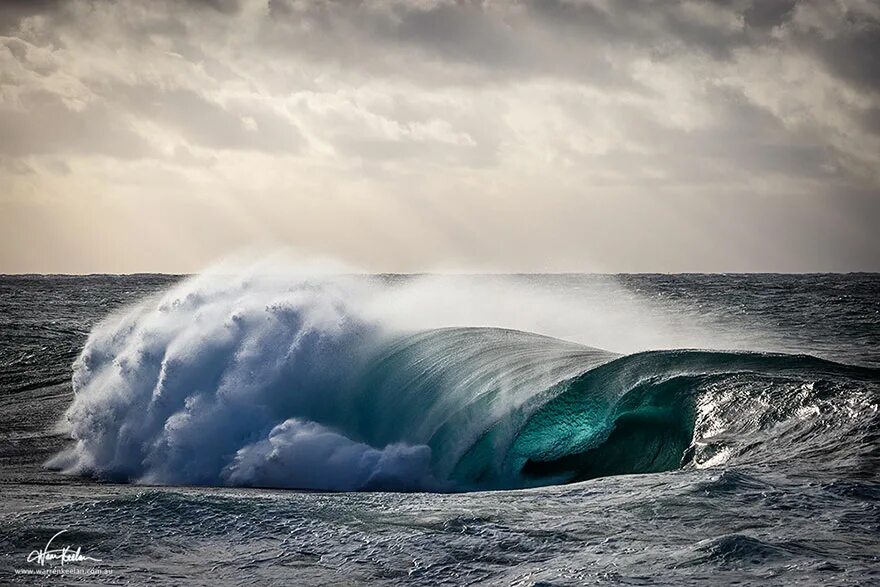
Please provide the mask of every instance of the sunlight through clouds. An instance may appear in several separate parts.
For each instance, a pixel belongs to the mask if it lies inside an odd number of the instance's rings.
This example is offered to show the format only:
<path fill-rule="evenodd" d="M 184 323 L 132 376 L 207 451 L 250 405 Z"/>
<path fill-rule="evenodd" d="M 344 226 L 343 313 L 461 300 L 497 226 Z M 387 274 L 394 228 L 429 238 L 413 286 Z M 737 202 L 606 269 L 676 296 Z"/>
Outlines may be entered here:
<path fill-rule="evenodd" d="M 586 0 L 475 2 L 400 0 L 364 3 L 278 0 L 160 2 L 75 0 L 5 3 L 0 9 L 0 239 L 0 271 L 189 271 L 243 244 L 261 241 L 330 253 L 376 271 L 425 271 L 451 261 L 462 269 L 507 271 L 770 270 L 794 271 L 878 269 L 880 239 L 871 228 L 880 218 L 880 72 L 873 57 L 880 42 L 880 12 L 870 1 L 661 2 L 644 11 L 633 3 Z M 802 255 L 820 232 L 828 244 L 815 254 Z M 168 241 L 158 248 L 141 246 L 160 232 Z M 15 253 L 31 239 L 41 243 L 26 254 Z M 70 250 L 84 230 L 90 237 Z"/>

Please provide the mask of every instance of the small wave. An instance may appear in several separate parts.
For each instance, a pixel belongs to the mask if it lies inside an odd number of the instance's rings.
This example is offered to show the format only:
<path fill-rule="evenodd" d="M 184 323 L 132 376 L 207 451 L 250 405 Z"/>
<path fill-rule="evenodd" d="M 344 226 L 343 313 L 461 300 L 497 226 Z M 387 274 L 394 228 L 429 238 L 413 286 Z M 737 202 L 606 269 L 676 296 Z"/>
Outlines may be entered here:
<path fill-rule="evenodd" d="M 729 534 L 697 543 L 695 550 L 701 554 L 695 557 L 689 562 L 678 566 L 701 565 L 707 563 L 712 563 L 724 565 L 760 565 L 769 561 L 788 560 L 792 555 L 791 549 L 783 545 L 779 545 L 763 541 L 757 538 L 741 534 Z"/>

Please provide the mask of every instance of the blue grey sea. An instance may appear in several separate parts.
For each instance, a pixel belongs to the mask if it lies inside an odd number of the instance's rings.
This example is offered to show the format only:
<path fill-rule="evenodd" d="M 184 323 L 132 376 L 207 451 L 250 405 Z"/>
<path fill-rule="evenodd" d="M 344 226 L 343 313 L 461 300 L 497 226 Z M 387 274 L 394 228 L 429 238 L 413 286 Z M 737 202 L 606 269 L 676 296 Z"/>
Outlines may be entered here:
<path fill-rule="evenodd" d="M 880 585 L 880 274 L 742 275 L 298 275 L 252 271 L 198 275 L 0 276 L 0 584 L 101 585 L 705 585 Z"/>

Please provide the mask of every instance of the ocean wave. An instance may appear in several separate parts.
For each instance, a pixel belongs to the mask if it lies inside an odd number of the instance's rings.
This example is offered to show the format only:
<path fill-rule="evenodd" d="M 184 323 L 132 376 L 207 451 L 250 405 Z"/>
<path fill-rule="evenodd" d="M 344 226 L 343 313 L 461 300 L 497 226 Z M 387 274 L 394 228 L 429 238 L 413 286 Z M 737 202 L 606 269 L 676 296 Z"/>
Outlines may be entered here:
<path fill-rule="evenodd" d="M 610 475 L 658 472 L 728 460 L 769 462 L 775 458 L 819 458 L 828 443 L 861 443 L 876 422 L 878 370 L 838 364 L 807 356 L 679 350 L 619 354 L 525 331 L 477 325 L 425 329 L 390 319 L 391 311 L 376 312 L 376 299 L 396 299 L 392 286 L 375 278 L 210 275 L 196 277 L 105 321 L 93 331 L 73 370 L 75 397 L 65 417 L 74 446 L 50 461 L 49 467 L 115 481 L 152 484 L 264 486 L 325 490 L 453 491 L 526 487 L 577 481 Z"/>

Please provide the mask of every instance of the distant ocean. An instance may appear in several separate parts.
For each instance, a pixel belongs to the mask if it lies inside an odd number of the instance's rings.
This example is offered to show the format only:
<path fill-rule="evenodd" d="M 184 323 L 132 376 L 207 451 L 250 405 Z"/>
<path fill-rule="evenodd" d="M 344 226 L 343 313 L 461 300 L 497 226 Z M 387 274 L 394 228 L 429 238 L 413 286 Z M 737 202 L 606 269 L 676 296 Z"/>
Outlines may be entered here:
<path fill-rule="evenodd" d="M 248 585 L 254 584 L 521 585 L 648 584 L 880 585 L 880 274 L 694 275 L 300 276 L 255 268 L 193 276 L 2 276 L 0 284 L 0 584 L 33 584 L 33 570 L 59 568 L 59 561 L 39 562 L 28 554 L 68 546 L 91 559 L 66 561 L 70 572 L 46 580 L 52 584 Z"/>

